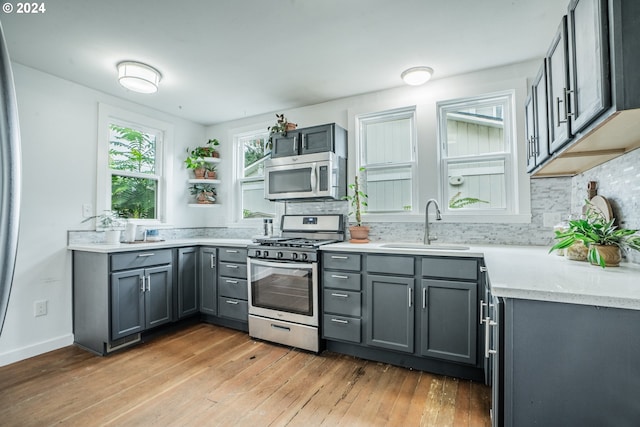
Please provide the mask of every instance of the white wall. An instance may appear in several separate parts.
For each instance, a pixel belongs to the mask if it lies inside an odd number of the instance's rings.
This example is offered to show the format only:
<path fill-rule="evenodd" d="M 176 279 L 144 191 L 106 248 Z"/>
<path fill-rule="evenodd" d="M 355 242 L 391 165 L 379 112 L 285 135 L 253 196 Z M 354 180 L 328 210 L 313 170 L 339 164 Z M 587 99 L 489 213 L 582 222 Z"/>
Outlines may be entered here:
<path fill-rule="evenodd" d="M 420 87 L 403 87 L 340 99 L 316 105 L 282 111 L 288 119 L 302 127 L 334 122 L 348 130 L 349 134 L 349 178 L 355 174 L 355 115 L 416 105 L 419 173 L 418 192 L 418 204 L 423 212 L 425 203 L 429 198 L 438 197 L 437 152 L 437 115 L 436 102 L 474 96 L 514 89 L 516 109 L 515 111 L 518 147 L 524 147 L 524 102 L 527 94 L 528 80 L 537 72 L 540 62 L 536 60 L 467 74 L 450 78 L 436 79 Z M 276 122 L 274 112 L 215 125 L 206 128 L 207 138 L 218 138 L 224 148 L 231 151 L 234 133 L 270 126 Z M 518 152 L 518 163 L 522 174 L 516 183 L 525 203 L 520 208 L 520 214 L 528 215 L 530 211 L 529 179 L 525 172 L 526 165 L 525 152 Z M 232 193 L 232 168 L 223 167 L 222 171 L 221 201 Z M 228 221 L 232 221 L 229 209 L 223 209 Z M 422 215 L 414 215 L 416 221 L 423 221 Z"/>
<path fill-rule="evenodd" d="M 19 246 L 14 280 L 6 319 L 0 340 L 0 366 L 72 343 L 72 311 L 71 254 L 67 249 L 67 230 L 89 229 L 91 224 L 82 224 L 82 204 L 88 203 L 96 207 L 96 158 L 98 103 L 104 103 L 175 124 L 175 142 L 167 153 L 172 160 L 176 180 L 171 197 L 175 207 L 174 224 L 178 226 L 192 226 L 204 223 L 206 214 L 202 210 L 186 208 L 188 193 L 185 181 L 188 176 L 183 164 L 185 147 L 204 143 L 204 127 L 87 88 L 17 64 L 13 64 L 21 134 L 23 175 Z M 34 318 L 34 301 L 48 300 L 48 315 Z"/>

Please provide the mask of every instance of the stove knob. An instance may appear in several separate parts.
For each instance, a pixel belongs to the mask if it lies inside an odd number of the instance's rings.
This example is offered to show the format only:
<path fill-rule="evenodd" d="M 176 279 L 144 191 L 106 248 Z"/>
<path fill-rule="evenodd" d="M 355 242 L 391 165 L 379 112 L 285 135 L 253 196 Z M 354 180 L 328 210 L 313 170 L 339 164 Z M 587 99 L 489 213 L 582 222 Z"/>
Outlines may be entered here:
<path fill-rule="evenodd" d="M 299 257 L 298 253 L 294 252 L 292 254 L 292 259 L 294 260 L 298 259 L 298 255 Z"/>
<path fill-rule="evenodd" d="M 255 253 L 255 257 L 259 257 L 261 256 L 261 252 L 260 250 L 256 250 Z"/>
<path fill-rule="evenodd" d="M 308 254 L 306 253 L 302 253 L 301 256 L 302 256 L 302 260 L 305 261 L 308 259 Z"/>
<path fill-rule="evenodd" d="M 284 256 L 283 252 L 277 252 L 277 258 L 282 258 Z"/>
<path fill-rule="evenodd" d="M 264 250 L 263 253 L 263 258 L 268 258 L 269 254 L 270 253 L 266 250 Z"/>

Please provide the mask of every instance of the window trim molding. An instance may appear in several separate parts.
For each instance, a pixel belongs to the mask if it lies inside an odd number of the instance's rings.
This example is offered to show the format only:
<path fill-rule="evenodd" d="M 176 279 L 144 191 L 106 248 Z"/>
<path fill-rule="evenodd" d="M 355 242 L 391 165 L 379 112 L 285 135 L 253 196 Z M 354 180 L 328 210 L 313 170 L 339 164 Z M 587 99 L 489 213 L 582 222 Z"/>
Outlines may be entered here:
<path fill-rule="evenodd" d="M 98 120 L 96 168 L 96 215 L 110 208 L 111 203 L 110 196 L 110 174 L 108 164 L 109 138 L 109 124 L 112 120 L 139 125 L 143 128 L 149 128 L 160 131 L 162 135 L 161 148 L 156 147 L 156 155 L 160 159 L 156 161 L 160 165 L 161 171 L 158 181 L 158 219 L 154 220 L 142 219 L 134 219 L 128 220 L 142 225 L 161 226 L 169 226 L 173 219 L 174 211 L 173 204 L 168 199 L 172 193 L 173 169 L 173 158 L 170 154 L 169 147 L 173 146 L 174 136 L 174 124 L 102 103 L 98 103 Z"/>

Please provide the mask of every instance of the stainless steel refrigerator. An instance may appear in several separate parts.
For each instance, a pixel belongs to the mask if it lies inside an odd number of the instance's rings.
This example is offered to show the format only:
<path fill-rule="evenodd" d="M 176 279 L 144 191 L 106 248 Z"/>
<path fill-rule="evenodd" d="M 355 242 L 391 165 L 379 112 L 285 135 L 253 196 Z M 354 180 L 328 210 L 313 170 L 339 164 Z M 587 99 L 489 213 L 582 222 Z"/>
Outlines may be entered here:
<path fill-rule="evenodd" d="M 0 24 L 0 335 L 5 320 L 14 274 L 18 243 L 21 175 L 20 139 L 16 97 L 10 60 L 1 23 Z"/>

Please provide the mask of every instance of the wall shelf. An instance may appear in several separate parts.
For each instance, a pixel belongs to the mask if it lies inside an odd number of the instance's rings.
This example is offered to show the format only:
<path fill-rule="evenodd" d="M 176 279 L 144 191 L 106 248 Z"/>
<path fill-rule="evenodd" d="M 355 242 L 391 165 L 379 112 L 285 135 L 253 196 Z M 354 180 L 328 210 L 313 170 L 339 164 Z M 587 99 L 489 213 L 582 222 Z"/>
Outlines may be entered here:
<path fill-rule="evenodd" d="M 189 179 L 188 182 L 190 184 L 209 184 L 214 185 L 219 184 L 222 182 L 220 180 L 216 179 Z"/>

